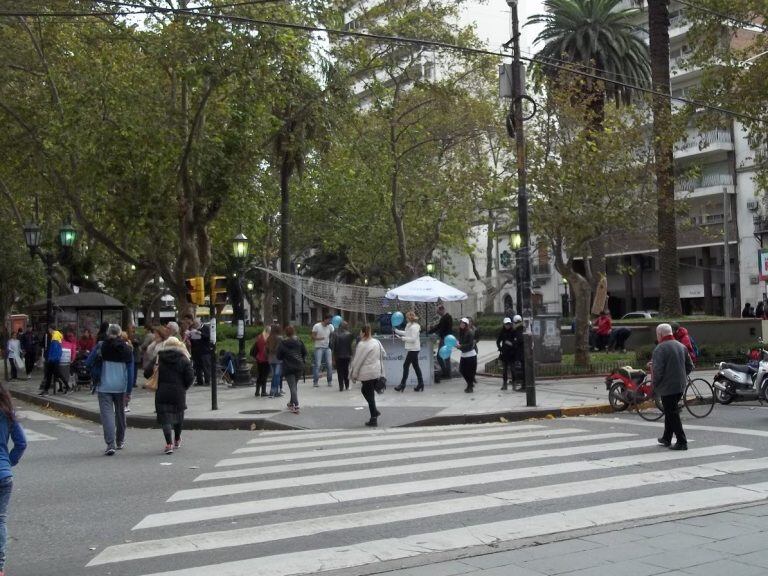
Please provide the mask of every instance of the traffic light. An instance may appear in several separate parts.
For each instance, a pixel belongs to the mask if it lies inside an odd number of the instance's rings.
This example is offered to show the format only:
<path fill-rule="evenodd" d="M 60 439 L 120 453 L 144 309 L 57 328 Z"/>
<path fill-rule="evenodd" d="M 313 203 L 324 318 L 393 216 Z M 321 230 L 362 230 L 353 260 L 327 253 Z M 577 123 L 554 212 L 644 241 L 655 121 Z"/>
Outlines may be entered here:
<path fill-rule="evenodd" d="M 210 280 L 210 289 L 211 305 L 214 306 L 227 304 L 227 288 L 228 280 L 226 276 L 212 276 Z"/>
<path fill-rule="evenodd" d="M 185 279 L 186 295 L 187 301 L 193 304 L 200 305 L 204 304 L 205 298 L 205 293 L 204 278 L 200 276 Z"/>

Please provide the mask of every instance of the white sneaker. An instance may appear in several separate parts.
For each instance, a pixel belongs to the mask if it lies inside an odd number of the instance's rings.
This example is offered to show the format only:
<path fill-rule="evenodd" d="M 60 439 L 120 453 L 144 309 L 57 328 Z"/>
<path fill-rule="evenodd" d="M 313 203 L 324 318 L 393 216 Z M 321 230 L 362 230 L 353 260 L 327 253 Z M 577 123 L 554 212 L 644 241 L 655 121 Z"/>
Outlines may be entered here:
<path fill-rule="evenodd" d="M 131 410 L 127 405 L 125 408 L 124 406 L 124 413 L 128 413 L 132 411 Z"/>

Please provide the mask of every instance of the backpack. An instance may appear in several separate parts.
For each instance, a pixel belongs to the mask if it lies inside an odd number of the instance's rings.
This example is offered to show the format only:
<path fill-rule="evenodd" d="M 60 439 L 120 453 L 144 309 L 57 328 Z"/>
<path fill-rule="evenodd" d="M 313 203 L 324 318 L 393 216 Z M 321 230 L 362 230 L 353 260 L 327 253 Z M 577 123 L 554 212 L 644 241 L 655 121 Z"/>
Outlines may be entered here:
<path fill-rule="evenodd" d="M 86 358 L 85 363 L 90 373 L 91 378 L 94 387 L 100 383 L 103 361 L 101 351 L 102 342 L 99 342 Z"/>
<path fill-rule="evenodd" d="M 692 335 L 689 334 L 689 337 L 694 354 L 697 359 L 700 357 L 700 351 L 695 340 Z"/>

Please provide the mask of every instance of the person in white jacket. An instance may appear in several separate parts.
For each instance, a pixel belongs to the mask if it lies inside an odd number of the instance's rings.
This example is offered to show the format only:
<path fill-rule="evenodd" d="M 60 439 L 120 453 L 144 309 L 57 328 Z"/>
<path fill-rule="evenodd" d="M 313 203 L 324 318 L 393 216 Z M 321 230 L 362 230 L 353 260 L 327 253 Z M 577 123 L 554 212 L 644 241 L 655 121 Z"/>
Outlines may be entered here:
<path fill-rule="evenodd" d="M 423 391 L 424 386 L 422 373 L 418 362 L 418 358 L 421 346 L 420 341 L 420 326 L 417 321 L 418 319 L 416 315 L 412 310 L 406 313 L 407 324 L 405 330 L 401 330 L 395 329 L 395 334 L 404 341 L 406 356 L 403 366 L 403 373 L 400 385 L 394 388 L 395 391 L 402 392 L 405 390 L 410 365 L 413 365 L 418 383 L 414 390 L 415 392 Z"/>
<path fill-rule="evenodd" d="M 352 382 L 362 381 L 362 393 L 369 405 L 370 420 L 364 424 L 371 427 L 377 427 L 377 419 L 380 414 L 376 408 L 375 397 L 375 385 L 379 378 L 384 375 L 384 369 L 382 361 L 384 353 L 383 347 L 379 341 L 371 337 L 371 326 L 366 324 L 361 330 L 360 339 L 356 347 L 350 369 Z"/>

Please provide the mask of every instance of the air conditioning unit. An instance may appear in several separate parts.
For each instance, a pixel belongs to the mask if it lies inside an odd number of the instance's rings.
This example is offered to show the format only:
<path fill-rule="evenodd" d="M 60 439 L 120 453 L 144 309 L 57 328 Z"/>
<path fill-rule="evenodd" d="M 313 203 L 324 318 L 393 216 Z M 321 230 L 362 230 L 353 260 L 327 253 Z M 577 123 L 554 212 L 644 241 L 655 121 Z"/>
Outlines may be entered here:
<path fill-rule="evenodd" d="M 747 201 L 747 209 L 750 211 L 757 211 L 759 206 L 758 201 L 757 199 L 751 199 Z"/>
<path fill-rule="evenodd" d="M 751 285 L 755 285 L 759 284 L 759 277 L 756 275 L 750 275 L 749 280 Z"/>

